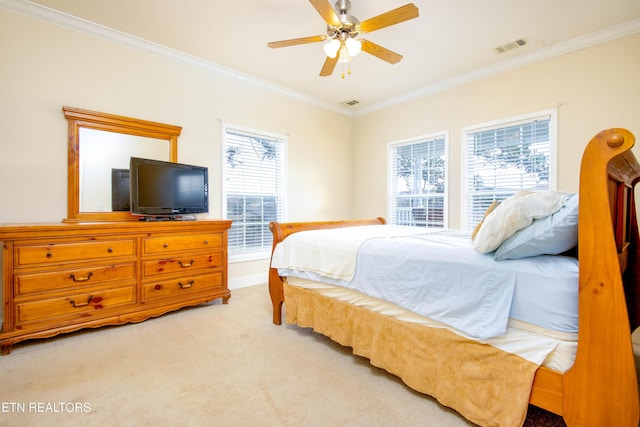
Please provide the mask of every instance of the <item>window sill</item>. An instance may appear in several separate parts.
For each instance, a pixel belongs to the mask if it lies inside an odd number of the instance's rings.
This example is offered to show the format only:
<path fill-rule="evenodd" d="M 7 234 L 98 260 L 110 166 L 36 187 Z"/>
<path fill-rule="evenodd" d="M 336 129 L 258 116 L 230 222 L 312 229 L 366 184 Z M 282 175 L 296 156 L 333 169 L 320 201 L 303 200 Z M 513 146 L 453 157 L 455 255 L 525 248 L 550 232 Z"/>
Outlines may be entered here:
<path fill-rule="evenodd" d="M 238 263 L 254 261 L 259 261 L 266 260 L 270 259 L 271 253 L 269 252 L 258 252 L 254 253 L 250 253 L 228 254 L 228 263 Z"/>

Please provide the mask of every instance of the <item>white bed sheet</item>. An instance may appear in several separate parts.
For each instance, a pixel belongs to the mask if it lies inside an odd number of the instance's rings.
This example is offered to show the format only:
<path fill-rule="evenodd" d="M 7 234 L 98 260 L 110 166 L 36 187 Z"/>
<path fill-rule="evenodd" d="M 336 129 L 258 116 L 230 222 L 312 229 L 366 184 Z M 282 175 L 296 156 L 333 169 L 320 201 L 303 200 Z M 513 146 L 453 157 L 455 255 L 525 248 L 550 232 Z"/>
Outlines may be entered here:
<path fill-rule="evenodd" d="M 360 246 L 357 257 L 357 267 L 353 280 L 346 286 L 370 296 L 395 303 L 406 309 L 454 327 L 477 339 L 486 339 L 505 334 L 517 275 L 517 262 L 496 262 L 491 256 L 474 251 L 468 234 L 447 230 L 431 234 L 379 239 L 369 239 Z"/>
<path fill-rule="evenodd" d="M 425 234 L 425 228 L 386 226 L 355 227 L 295 233 L 277 246 L 272 264 L 282 276 L 295 276 L 356 289 L 367 295 L 393 302 L 409 310 L 447 324 L 476 338 L 485 339 L 504 334 L 510 318 L 557 331 L 573 333 L 577 331 L 577 309 L 578 275 L 577 262 L 574 258 L 555 256 L 544 256 L 518 260 L 494 261 L 491 254 L 480 254 L 473 251 L 468 233 L 462 233 L 449 230 L 431 230 Z M 406 283 L 399 280 L 407 271 L 414 277 L 422 259 L 438 260 L 418 275 L 428 276 L 428 282 L 440 286 L 430 292 L 416 288 L 423 285 L 415 281 Z M 324 271 L 341 264 L 340 271 L 344 272 L 354 268 L 356 255 L 360 264 L 360 251 L 370 250 L 369 267 L 356 270 L 352 280 L 343 280 L 350 275 L 327 276 Z M 469 268 L 465 265 L 476 261 L 493 272 L 488 275 L 479 274 L 477 264 Z M 318 236 L 333 242 L 329 249 L 323 249 Z M 452 304 L 440 297 L 451 293 L 456 302 Z M 390 250 L 398 252 L 403 262 L 396 262 Z M 314 268 L 313 264 L 322 259 L 326 260 L 321 268 Z M 424 304 L 422 297 L 431 294 L 430 304 Z M 288 261 L 287 254 L 293 254 L 294 262 Z M 284 244 L 293 237 L 293 245 Z M 400 283 L 400 289 L 388 286 Z M 467 300 L 461 301 L 460 296 L 469 296 Z M 323 251 L 329 251 L 331 256 L 323 255 Z M 321 231 L 332 231 L 328 235 Z"/>
<path fill-rule="evenodd" d="M 571 257 L 546 255 L 519 260 L 518 273 L 509 317 L 560 332 L 578 332 L 578 260 Z"/>

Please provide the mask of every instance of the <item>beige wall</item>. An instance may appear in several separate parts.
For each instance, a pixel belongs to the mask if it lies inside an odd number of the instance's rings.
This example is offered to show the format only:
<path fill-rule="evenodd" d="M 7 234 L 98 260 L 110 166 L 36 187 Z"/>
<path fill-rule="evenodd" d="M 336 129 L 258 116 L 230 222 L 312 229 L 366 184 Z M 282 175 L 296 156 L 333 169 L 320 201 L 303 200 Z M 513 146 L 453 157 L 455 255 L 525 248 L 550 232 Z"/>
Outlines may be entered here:
<path fill-rule="evenodd" d="M 386 160 L 388 143 L 447 129 L 450 137 L 450 202 L 449 227 L 462 227 L 460 208 L 461 202 L 461 129 L 466 126 L 529 113 L 556 108 L 558 112 L 558 190 L 577 191 L 580 158 L 584 147 L 593 135 L 606 128 L 625 127 L 640 138 L 640 33 L 631 36 L 551 59 L 435 94 L 359 118 L 355 122 L 355 149 L 354 216 L 359 217 L 386 216 Z"/>
<path fill-rule="evenodd" d="M 0 116 L 2 120 L 0 167 L 0 223 L 29 222 L 60 222 L 67 214 L 67 126 L 61 107 L 65 105 L 183 126 L 179 141 L 178 161 L 210 167 L 210 217 L 221 218 L 220 177 L 221 155 L 221 120 L 236 125 L 288 136 L 289 178 L 289 220 L 351 218 L 352 119 L 343 116 L 196 65 L 94 37 L 0 9 Z M 267 260 L 230 265 L 230 285 L 259 277 L 266 278 L 268 264 Z"/>

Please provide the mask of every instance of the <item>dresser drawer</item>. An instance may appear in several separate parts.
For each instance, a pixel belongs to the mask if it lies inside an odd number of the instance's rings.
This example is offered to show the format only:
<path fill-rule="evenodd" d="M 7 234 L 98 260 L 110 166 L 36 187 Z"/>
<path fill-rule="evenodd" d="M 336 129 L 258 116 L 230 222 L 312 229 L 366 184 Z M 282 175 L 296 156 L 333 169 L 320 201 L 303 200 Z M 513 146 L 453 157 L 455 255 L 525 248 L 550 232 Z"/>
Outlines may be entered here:
<path fill-rule="evenodd" d="M 86 286 L 91 286 L 113 281 L 134 281 L 136 277 L 136 269 L 135 263 L 127 263 L 113 265 L 50 271 L 51 272 L 15 274 L 14 284 L 15 296 L 19 296 L 31 293 L 56 291 L 71 288 Z"/>
<path fill-rule="evenodd" d="M 17 323 L 20 324 L 45 320 L 50 321 L 53 319 L 66 316 L 89 317 L 93 315 L 99 315 L 101 310 L 114 307 L 135 303 L 135 286 L 110 289 L 104 289 L 91 292 L 78 293 L 63 297 L 44 299 L 33 301 L 17 302 L 16 307 Z"/>
<path fill-rule="evenodd" d="M 223 256 L 222 252 L 211 252 L 213 253 L 191 254 L 176 257 L 143 261 L 143 273 L 144 277 L 152 277 L 161 274 L 169 274 L 178 272 L 185 273 L 212 268 L 223 268 Z"/>
<path fill-rule="evenodd" d="M 156 237 L 152 237 L 144 239 L 143 244 L 144 255 L 148 255 L 178 251 L 194 250 L 216 248 L 214 249 L 223 248 L 223 235 L 220 233 L 207 233 L 205 234 L 181 235 L 175 235 Z"/>
<path fill-rule="evenodd" d="M 218 288 L 223 289 L 223 276 L 221 272 L 211 274 L 188 277 L 181 279 L 166 280 L 153 282 L 143 285 L 142 294 L 142 299 L 146 301 L 157 298 L 183 296 L 204 291 Z"/>
<path fill-rule="evenodd" d="M 71 243 L 52 243 L 37 245 L 15 246 L 15 263 L 16 267 L 43 264 L 51 264 L 69 262 L 78 262 L 97 259 L 101 260 L 120 257 L 136 255 L 134 240 L 112 240 L 108 241 L 75 242 Z"/>

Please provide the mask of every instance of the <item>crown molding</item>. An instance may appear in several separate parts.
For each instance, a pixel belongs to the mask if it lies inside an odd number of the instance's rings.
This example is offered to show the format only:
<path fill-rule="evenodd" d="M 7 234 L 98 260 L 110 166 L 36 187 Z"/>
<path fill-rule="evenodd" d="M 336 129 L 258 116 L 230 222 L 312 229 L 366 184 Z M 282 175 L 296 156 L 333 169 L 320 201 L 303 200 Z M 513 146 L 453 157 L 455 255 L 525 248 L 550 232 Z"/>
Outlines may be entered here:
<path fill-rule="evenodd" d="M 350 117 L 357 117 L 407 102 L 501 73 L 596 45 L 640 32 L 640 19 L 634 20 L 548 47 L 538 51 L 505 60 L 498 63 L 431 84 L 373 105 L 353 111 L 342 106 L 327 102 L 257 78 L 220 65 L 141 38 L 50 8 L 25 0 L 0 0 L 0 8 L 24 15 L 102 39 L 174 59 L 228 77 L 277 93 L 320 108 Z"/>
<path fill-rule="evenodd" d="M 223 76 L 228 77 L 271 91 L 326 110 L 353 117 L 353 113 L 342 106 L 327 102 L 287 88 L 279 85 L 274 84 L 203 59 L 185 53 L 133 35 L 47 7 L 25 0 L 0 0 L 0 8 L 24 15 L 55 25 L 105 40 L 167 57 L 198 67 Z"/>
<path fill-rule="evenodd" d="M 393 106 L 404 103 L 465 84 L 476 81 L 498 74 L 538 62 L 570 53 L 640 32 L 640 18 L 592 33 L 527 54 L 505 60 L 498 63 L 431 84 L 365 108 L 358 110 L 354 116 L 361 116 Z"/>

